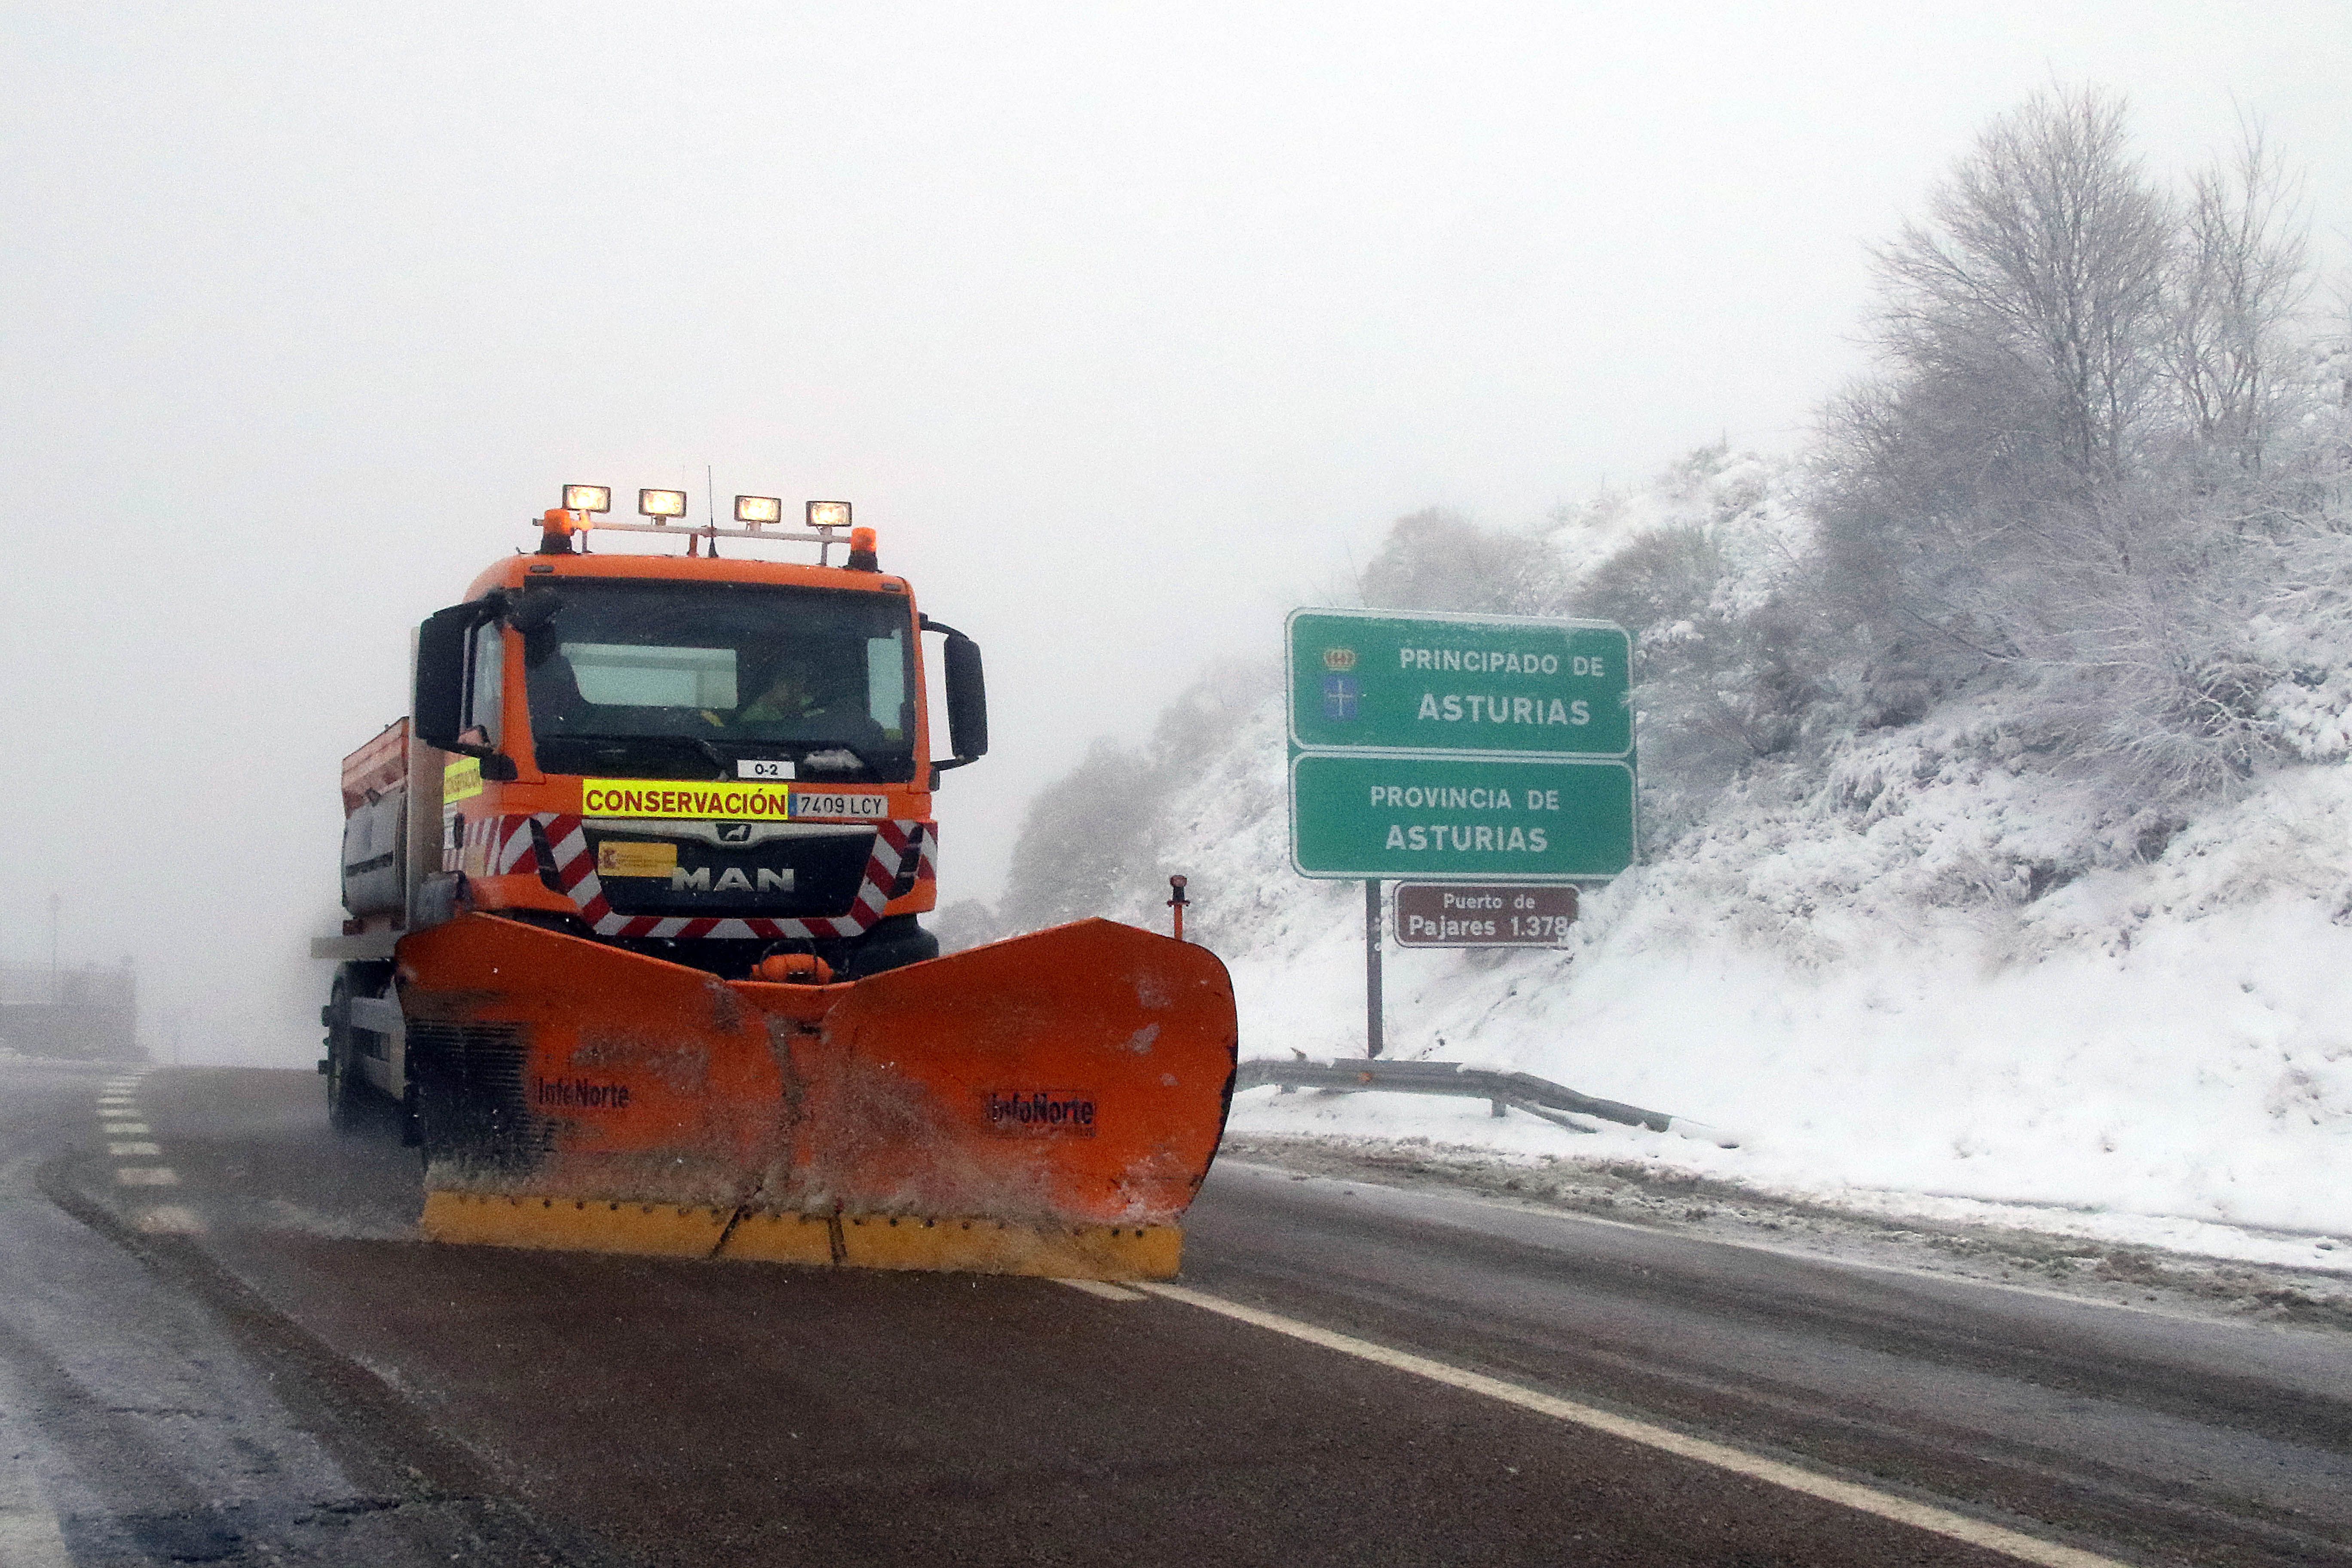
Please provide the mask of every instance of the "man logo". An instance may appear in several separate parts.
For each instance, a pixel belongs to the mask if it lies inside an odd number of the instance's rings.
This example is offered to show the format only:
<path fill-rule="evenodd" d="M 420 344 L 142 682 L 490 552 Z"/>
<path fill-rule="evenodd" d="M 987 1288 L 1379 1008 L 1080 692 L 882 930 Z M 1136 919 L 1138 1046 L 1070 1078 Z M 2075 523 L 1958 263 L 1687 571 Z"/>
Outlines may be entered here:
<path fill-rule="evenodd" d="M 1358 657 L 1352 648 L 1343 647 L 1331 647 L 1323 651 L 1322 659 L 1326 668 L 1335 672 L 1345 672 L 1355 668 Z"/>
<path fill-rule="evenodd" d="M 752 824 L 746 822 L 729 822 L 717 824 L 717 837 L 719 842 L 729 844 L 747 844 L 751 841 Z"/>

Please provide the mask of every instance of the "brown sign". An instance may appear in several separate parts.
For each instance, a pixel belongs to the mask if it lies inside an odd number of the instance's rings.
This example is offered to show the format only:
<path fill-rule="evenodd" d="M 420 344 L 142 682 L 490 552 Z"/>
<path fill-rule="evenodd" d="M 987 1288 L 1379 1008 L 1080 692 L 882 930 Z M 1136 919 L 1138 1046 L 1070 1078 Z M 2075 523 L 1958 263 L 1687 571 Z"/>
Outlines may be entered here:
<path fill-rule="evenodd" d="M 1399 883 L 1395 891 L 1395 931 L 1399 944 L 1410 947 L 1563 946 L 1578 910 L 1578 890 L 1573 885 Z"/>

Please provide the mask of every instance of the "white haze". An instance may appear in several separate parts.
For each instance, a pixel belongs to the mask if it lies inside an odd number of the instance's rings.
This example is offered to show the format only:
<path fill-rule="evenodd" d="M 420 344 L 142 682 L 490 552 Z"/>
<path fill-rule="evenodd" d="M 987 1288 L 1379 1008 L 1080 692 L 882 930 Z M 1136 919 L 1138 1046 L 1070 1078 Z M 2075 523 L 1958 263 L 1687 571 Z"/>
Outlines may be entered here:
<path fill-rule="evenodd" d="M 1394 515 L 1434 503 L 1516 522 L 1709 438 L 1791 447 L 1819 397 L 1856 368 L 1865 257 L 1987 117 L 2054 79 L 2126 93 L 2143 144 L 2170 167 L 2222 147 L 2243 110 L 2309 171 L 2325 253 L 2339 256 L 2352 169 L 2352 24 L 2339 5 L 1347 7 L 42 5 L 1 15 L 0 479 L 8 510 L 0 745 L 0 956 L 46 954 L 47 895 L 63 893 L 66 961 L 139 960 L 152 1039 L 194 1058 L 304 1061 L 325 976 L 302 950 L 335 920 L 336 761 L 402 709 L 406 629 L 510 547 L 564 480 L 685 487 L 853 499 L 929 608 L 988 648 L 996 754 L 943 791 L 947 897 L 994 896 L 1024 804 L 1100 733 L 1134 735 L 1208 656 L 1271 647 L 1284 608 L 1338 591 Z"/>

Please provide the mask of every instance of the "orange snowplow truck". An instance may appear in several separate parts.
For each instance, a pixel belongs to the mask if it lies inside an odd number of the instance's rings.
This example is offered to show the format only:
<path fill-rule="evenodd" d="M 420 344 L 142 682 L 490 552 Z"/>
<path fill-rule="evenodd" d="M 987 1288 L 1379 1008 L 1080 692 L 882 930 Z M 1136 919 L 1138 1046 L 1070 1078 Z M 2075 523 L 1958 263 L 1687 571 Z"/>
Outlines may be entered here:
<path fill-rule="evenodd" d="M 497 563 L 415 634 L 413 711 L 344 762 L 343 932 L 312 950 L 341 962 L 324 1015 L 330 1117 L 350 1127 L 371 1095 L 387 1097 L 425 1158 L 425 1234 L 446 1242 L 1119 1279 L 1172 1275 L 1181 1257 L 1181 1220 L 1220 1142 L 1237 1056 L 1234 994 L 1223 965 L 1202 946 L 1094 919 L 942 957 L 918 917 L 936 907 L 934 797 L 943 775 L 987 749 L 981 655 L 971 640 L 925 617 L 843 503 L 812 503 L 805 529 L 782 527 L 775 500 L 739 497 L 736 527 L 683 525 L 681 493 L 641 491 L 642 523 L 603 521 L 609 490 L 573 486 L 542 521 L 538 551 Z M 950 757 L 931 756 L 923 634 L 940 634 Z M 685 553 L 587 549 L 609 534 L 667 535 Z M 744 544 L 815 544 L 816 563 L 745 557 Z"/>

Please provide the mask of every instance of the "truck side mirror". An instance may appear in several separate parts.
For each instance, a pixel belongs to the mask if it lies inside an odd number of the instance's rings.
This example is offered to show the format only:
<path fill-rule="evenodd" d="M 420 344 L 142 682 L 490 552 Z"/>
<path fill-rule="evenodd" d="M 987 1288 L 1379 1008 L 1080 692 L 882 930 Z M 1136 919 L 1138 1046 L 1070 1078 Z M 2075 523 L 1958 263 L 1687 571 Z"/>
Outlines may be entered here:
<path fill-rule="evenodd" d="M 419 628 L 415 669 L 412 711 L 415 731 L 419 739 L 439 750 L 454 752 L 463 750 L 459 736 L 463 724 L 467 652 L 471 635 L 481 618 L 479 605 L 463 605 L 444 609 L 426 618 Z"/>
<path fill-rule="evenodd" d="M 983 756 L 988 749 L 988 725 L 982 651 L 976 642 L 959 633 L 950 633 L 945 639 L 943 669 L 951 749 L 959 762 L 967 762 Z"/>
<path fill-rule="evenodd" d="M 494 747 L 464 740 L 467 656 L 474 632 L 497 608 L 477 602 L 446 608 L 428 617 L 419 627 L 412 698 L 413 727 L 417 739 L 439 750 L 481 759 L 483 777 L 503 782 L 518 776 L 514 763 Z"/>

